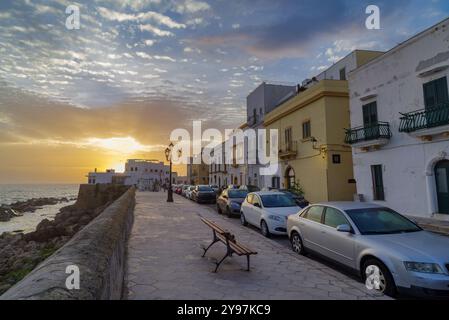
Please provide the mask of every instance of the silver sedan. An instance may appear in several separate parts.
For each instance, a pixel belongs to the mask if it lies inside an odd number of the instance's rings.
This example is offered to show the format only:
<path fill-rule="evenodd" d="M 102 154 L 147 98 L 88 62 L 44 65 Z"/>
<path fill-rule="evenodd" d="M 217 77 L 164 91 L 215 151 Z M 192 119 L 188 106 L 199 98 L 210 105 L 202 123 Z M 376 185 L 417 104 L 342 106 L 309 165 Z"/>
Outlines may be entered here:
<path fill-rule="evenodd" d="M 361 275 L 369 289 L 377 290 L 392 297 L 398 292 L 421 296 L 425 295 L 449 297 L 449 238 L 425 231 L 408 219 L 391 209 L 372 204 L 349 202 L 330 203 L 315 204 L 302 210 L 297 214 L 289 216 L 287 223 L 288 234 L 294 251 L 300 254 L 311 251 L 335 261 L 354 270 Z"/>

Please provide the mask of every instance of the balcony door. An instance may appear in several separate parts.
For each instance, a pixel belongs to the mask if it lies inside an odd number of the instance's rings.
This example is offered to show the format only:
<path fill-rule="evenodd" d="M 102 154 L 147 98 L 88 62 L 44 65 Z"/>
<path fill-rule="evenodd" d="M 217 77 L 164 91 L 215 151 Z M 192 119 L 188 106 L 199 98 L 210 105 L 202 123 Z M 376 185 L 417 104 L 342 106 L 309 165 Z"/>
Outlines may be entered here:
<path fill-rule="evenodd" d="M 435 173 L 437 188 L 437 195 L 438 199 L 439 213 L 449 214 L 449 160 L 443 160 L 436 165 L 435 169 Z"/>
<path fill-rule="evenodd" d="M 447 79 L 448 78 L 445 77 L 426 83 L 423 85 L 426 114 L 425 118 L 427 127 L 434 127 L 439 125 L 447 121 L 447 112 L 442 112 L 441 107 L 448 103 L 449 98 L 448 95 L 448 88 Z"/>
<path fill-rule="evenodd" d="M 443 104 L 448 102 L 448 88 L 447 79 L 448 78 L 445 77 L 426 83 L 423 85 L 425 106 L 426 110 L 437 108 Z"/>
<path fill-rule="evenodd" d="M 365 131 L 364 129 L 365 139 L 368 140 L 372 140 L 378 138 L 380 133 L 379 131 L 378 120 L 377 106 L 377 102 L 373 102 L 363 106 L 363 120 Z"/>

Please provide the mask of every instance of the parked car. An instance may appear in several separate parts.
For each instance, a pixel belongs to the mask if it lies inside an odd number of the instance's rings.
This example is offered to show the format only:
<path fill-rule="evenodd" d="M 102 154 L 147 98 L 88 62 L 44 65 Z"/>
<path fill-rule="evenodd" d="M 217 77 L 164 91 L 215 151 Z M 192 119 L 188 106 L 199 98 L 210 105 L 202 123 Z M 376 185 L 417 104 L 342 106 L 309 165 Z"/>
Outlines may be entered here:
<path fill-rule="evenodd" d="M 333 260 L 354 270 L 374 289 L 393 297 L 398 291 L 414 295 L 442 295 L 449 296 L 449 238 L 432 233 L 424 231 L 413 222 L 391 209 L 373 204 L 349 202 L 328 203 L 316 204 L 303 209 L 300 213 L 290 216 L 287 223 L 288 234 L 294 251 L 300 254 L 311 251 Z"/>
<path fill-rule="evenodd" d="M 292 198 L 297 204 L 300 208 L 304 208 L 308 206 L 309 206 L 310 203 L 305 199 L 303 195 L 298 194 L 293 191 L 285 189 L 278 190 L 288 196 L 292 197 Z"/>
<path fill-rule="evenodd" d="M 181 195 L 185 197 L 186 197 L 187 190 L 190 188 L 190 185 L 183 185 L 182 189 L 181 190 Z"/>
<path fill-rule="evenodd" d="M 177 194 L 181 194 L 181 186 L 179 185 L 172 185 L 172 191 Z"/>
<path fill-rule="evenodd" d="M 248 193 L 248 192 L 244 190 L 232 189 L 225 189 L 217 199 L 217 210 L 219 214 L 225 213 L 229 218 L 233 215 L 240 215 L 241 204 L 245 199 Z"/>
<path fill-rule="evenodd" d="M 256 192 L 260 191 L 260 188 L 256 186 L 250 185 L 243 185 L 239 187 L 239 189 L 244 190 L 250 193 L 251 192 Z"/>
<path fill-rule="evenodd" d="M 216 194 L 214 190 L 208 185 L 198 185 L 200 186 L 196 186 L 192 193 L 192 200 L 196 201 L 198 203 L 215 203 L 216 201 Z"/>
<path fill-rule="evenodd" d="M 186 194 L 186 198 L 190 199 L 191 201 L 192 199 L 192 194 L 195 189 L 195 186 L 191 186 L 187 189 Z"/>
<path fill-rule="evenodd" d="M 219 195 L 219 191 L 220 189 L 218 185 L 211 185 L 209 186 L 213 189 L 217 196 Z"/>
<path fill-rule="evenodd" d="M 257 192 L 255 193 L 249 193 L 241 206 L 241 223 L 244 225 L 250 224 L 260 228 L 263 235 L 269 238 L 271 234 L 280 235 L 287 235 L 287 219 L 289 215 L 295 214 L 301 210 L 293 200 L 292 198 L 280 192 Z"/>

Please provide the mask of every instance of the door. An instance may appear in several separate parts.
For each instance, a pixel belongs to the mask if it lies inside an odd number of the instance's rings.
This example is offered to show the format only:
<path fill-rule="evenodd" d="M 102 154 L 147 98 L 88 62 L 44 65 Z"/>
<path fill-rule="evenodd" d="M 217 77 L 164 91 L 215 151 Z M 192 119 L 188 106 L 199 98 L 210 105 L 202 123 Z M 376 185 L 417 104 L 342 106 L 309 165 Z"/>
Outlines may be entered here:
<path fill-rule="evenodd" d="M 423 85 L 424 95 L 425 108 L 427 112 L 425 116 L 426 124 L 427 128 L 438 126 L 446 121 L 447 119 L 444 112 L 441 112 L 441 107 L 448 103 L 448 92 L 447 79 L 448 78 L 445 77 L 429 82 Z"/>
<path fill-rule="evenodd" d="M 365 140 L 370 140 L 378 138 L 379 136 L 378 116 L 377 111 L 377 102 L 373 102 L 371 103 L 363 106 L 363 116 Z"/>
<path fill-rule="evenodd" d="M 253 214 L 253 208 L 254 210 L 253 203 L 254 196 L 253 194 L 249 194 L 246 199 L 243 203 L 241 209 L 244 214 L 246 220 L 249 224 L 253 224 L 251 218 Z"/>
<path fill-rule="evenodd" d="M 255 226 L 259 227 L 260 225 L 260 221 L 262 214 L 262 203 L 260 199 L 257 195 L 254 195 L 253 202 L 252 212 L 252 216 L 251 218 L 253 222 L 251 223 Z"/>
<path fill-rule="evenodd" d="M 336 230 L 338 226 L 345 224 L 351 226 L 344 214 L 335 208 L 327 207 L 324 214 L 322 237 L 320 245 L 327 251 L 326 256 L 349 267 L 356 268 L 354 256 L 354 235 L 350 233 L 344 233 Z"/>
<path fill-rule="evenodd" d="M 439 209 L 438 212 L 444 214 L 449 214 L 449 160 L 445 160 L 438 163 L 435 168 L 435 173 L 437 189 L 438 205 Z"/>
<path fill-rule="evenodd" d="M 305 224 L 303 226 L 301 222 L 301 231 L 303 232 L 304 244 L 306 247 L 311 249 L 320 253 L 324 253 L 319 244 L 321 235 L 322 227 L 322 216 L 324 211 L 324 207 L 320 206 L 313 206 L 308 209 L 307 213 L 303 216 L 304 220 L 302 222 Z"/>

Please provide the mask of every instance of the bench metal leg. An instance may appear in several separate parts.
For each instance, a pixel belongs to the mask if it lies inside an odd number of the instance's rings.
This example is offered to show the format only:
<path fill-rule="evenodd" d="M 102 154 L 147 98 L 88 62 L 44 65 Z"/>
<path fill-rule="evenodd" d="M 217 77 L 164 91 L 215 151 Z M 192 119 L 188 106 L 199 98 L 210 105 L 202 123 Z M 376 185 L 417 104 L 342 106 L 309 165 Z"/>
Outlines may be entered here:
<path fill-rule="evenodd" d="M 226 254 L 220 261 L 216 263 L 216 267 L 214 271 L 214 273 L 216 273 L 220 265 L 229 255 L 227 252 Z"/>
<path fill-rule="evenodd" d="M 204 252 L 202 256 L 203 257 L 205 257 L 206 253 L 215 243 L 219 242 L 219 240 L 214 240 L 207 248 L 203 248 Z"/>
<path fill-rule="evenodd" d="M 247 270 L 245 270 L 249 272 L 250 270 L 250 255 L 245 256 L 247 257 Z"/>

